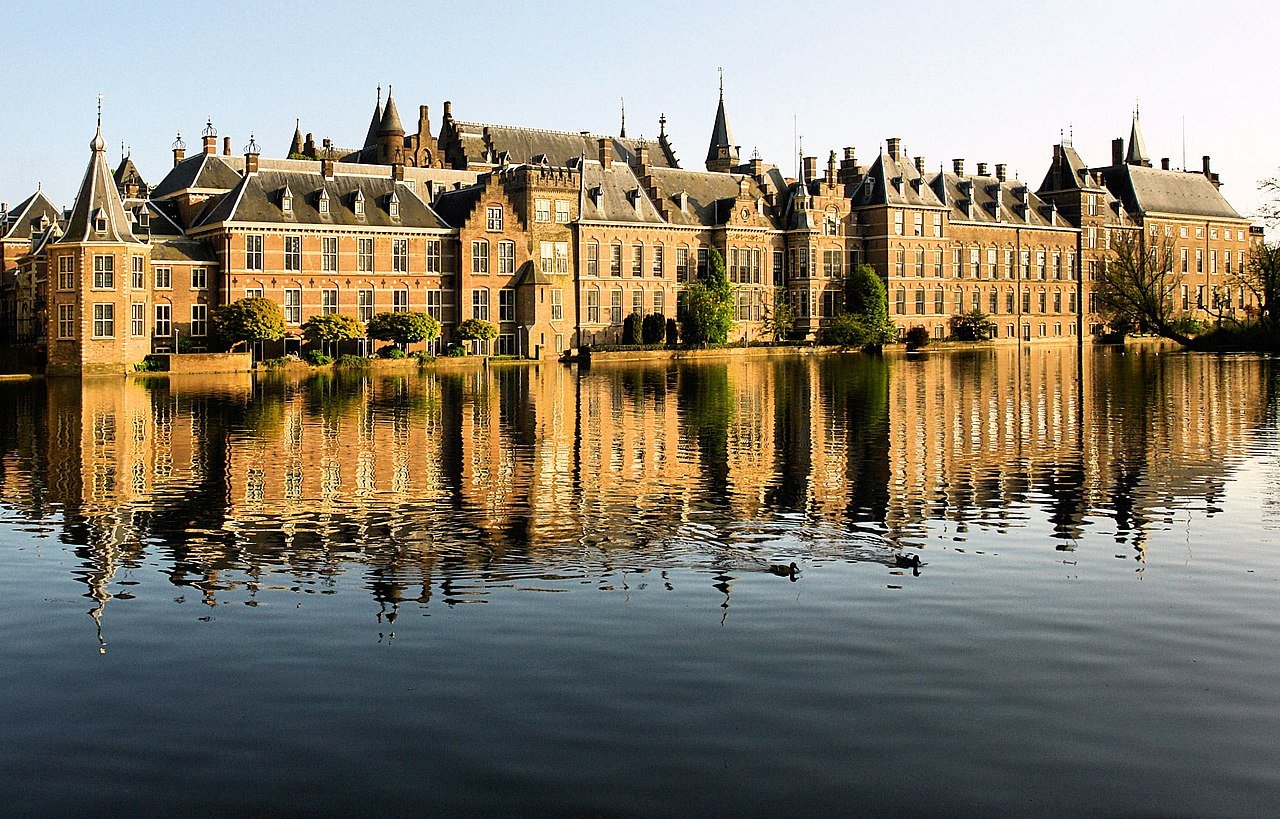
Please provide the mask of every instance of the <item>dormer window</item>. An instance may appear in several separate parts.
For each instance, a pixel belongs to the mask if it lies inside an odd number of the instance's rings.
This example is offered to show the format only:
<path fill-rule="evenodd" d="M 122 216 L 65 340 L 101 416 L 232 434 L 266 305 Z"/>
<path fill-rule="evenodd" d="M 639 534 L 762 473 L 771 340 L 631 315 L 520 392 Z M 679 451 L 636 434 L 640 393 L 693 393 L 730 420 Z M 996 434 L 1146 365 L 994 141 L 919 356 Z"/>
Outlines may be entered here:
<path fill-rule="evenodd" d="M 353 198 L 353 210 L 356 216 L 364 216 L 365 212 L 365 198 L 363 192 L 358 190 Z"/>
<path fill-rule="evenodd" d="M 319 214 L 328 214 L 330 211 L 330 198 L 327 190 L 322 189 L 319 194 L 317 201 L 317 206 Z"/>
<path fill-rule="evenodd" d="M 688 196 L 685 191 L 681 191 L 675 195 L 676 202 L 680 210 L 683 212 L 687 211 L 688 203 Z"/>
<path fill-rule="evenodd" d="M 93 219 L 94 229 L 96 232 L 103 233 L 107 232 L 107 219 L 105 213 L 100 209 L 95 212 Z"/>
<path fill-rule="evenodd" d="M 602 188 L 601 186 L 594 186 L 589 190 L 588 194 L 592 201 L 593 205 L 597 208 L 601 206 L 603 197 Z"/>
<path fill-rule="evenodd" d="M 388 198 L 388 209 L 389 215 L 393 218 L 398 218 L 400 214 L 400 201 L 397 194 L 393 191 Z"/>
<path fill-rule="evenodd" d="M 281 209 L 286 213 L 291 213 L 293 210 L 293 195 L 290 189 L 286 185 L 281 194 Z"/>
<path fill-rule="evenodd" d="M 630 203 L 639 211 L 641 201 L 640 190 L 637 188 L 632 188 L 627 193 L 627 197 Z"/>

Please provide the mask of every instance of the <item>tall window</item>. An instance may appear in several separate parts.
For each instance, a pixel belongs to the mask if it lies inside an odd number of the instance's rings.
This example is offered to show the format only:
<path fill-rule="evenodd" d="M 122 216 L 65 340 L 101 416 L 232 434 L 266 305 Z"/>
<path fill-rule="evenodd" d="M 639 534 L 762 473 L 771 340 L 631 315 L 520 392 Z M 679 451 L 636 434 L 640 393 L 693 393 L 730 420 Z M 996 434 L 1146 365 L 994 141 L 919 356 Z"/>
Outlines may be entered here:
<path fill-rule="evenodd" d="M 554 273 L 564 275 L 569 274 L 568 253 L 568 242 L 555 242 L 553 247 L 554 269 Z"/>
<path fill-rule="evenodd" d="M 498 243 L 498 273 L 501 275 L 513 275 L 516 269 L 515 260 L 515 243 L 510 241 L 503 241 Z"/>
<path fill-rule="evenodd" d="M 192 304 L 191 310 L 190 335 L 194 337 L 203 337 L 208 335 L 208 307 L 204 304 Z"/>
<path fill-rule="evenodd" d="M 551 209 L 550 200 L 544 199 L 537 199 L 535 202 L 535 221 L 540 222 L 549 222 L 551 219 Z"/>
<path fill-rule="evenodd" d="M 486 231 L 501 232 L 503 229 L 503 209 L 499 206 L 488 206 L 486 209 Z"/>
<path fill-rule="evenodd" d="M 471 242 L 472 272 L 473 275 L 487 275 L 489 272 L 489 244 L 487 240 L 476 240 Z"/>
<path fill-rule="evenodd" d="M 587 323 L 592 324 L 600 323 L 600 314 L 599 291 L 595 289 L 589 289 L 586 294 L 586 317 Z"/>
<path fill-rule="evenodd" d="M 599 273 L 599 244 L 596 242 L 591 242 L 586 245 L 586 275 L 594 277 L 597 277 Z"/>
<path fill-rule="evenodd" d="M 665 292 L 660 290 L 653 292 L 653 310 L 656 315 L 665 315 Z"/>
<path fill-rule="evenodd" d="M 894 234 L 900 236 L 904 234 L 904 211 L 898 210 L 894 212 Z"/>
<path fill-rule="evenodd" d="M 392 291 L 393 298 L 392 313 L 403 313 L 408 312 L 409 306 L 409 290 L 401 288 Z"/>
<path fill-rule="evenodd" d="M 773 253 L 773 284 L 776 288 L 785 286 L 785 255 L 783 251 L 776 249 Z"/>
<path fill-rule="evenodd" d="M 321 291 L 322 300 L 321 309 L 322 314 L 336 314 L 338 311 L 338 290 L 334 288 L 326 288 Z"/>
<path fill-rule="evenodd" d="M 616 289 L 611 292 L 610 321 L 611 325 L 620 325 L 623 321 L 622 311 L 623 299 L 623 293 L 621 289 Z"/>
<path fill-rule="evenodd" d="M 922 289 L 917 289 L 915 296 L 915 314 L 924 314 L 925 310 L 925 291 Z"/>
<path fill-rule="evenodd" d="M 374 291 L 371 289 L 362 289 L 358 291 L 358 317 L 361 322 L 366 322 L 370 321 L 373 315 L 374 305 Z"/>
<path fill-rule="evenodd" d="M 516 293 L 514 288 L 503 288 L 499 290 L 499 321 L 504 322 L 515 322 L 515 297 Z"/>
<path fill-rule="evenodd" d="M 639 288 L 635 288 L 632 293 L 632 312 L 638 314 L 643 313 L 644 309 L 643 290 Z"/>
<path fill-rule="evenodd" d="M 58 304 L 58 339 L 70 339 L 75 337 L 75 304 Z"/>
<path fill-rule="evenodd" d="M 489 321 L 489 290 L 486 288 L 477 288 L 472 291 L 473 295 L 473 312 L 472 317 L 479 320 Z"/>
<path fill-rule="evenodd" d="M 570 204 L 568 200 L 556 200 L 555 205 L 555 219 L 557 223 L 568 223 L 570 220 Z"/>
<path fill-rule="evenodd" d="M 264 270 L 263 244 L 263 236 L 260 234 L 247 234 L 245 237 L 245 268 L 248 270 Z"/>
<path fill-rule="evenodd" d="M 131 334 L 135 337 L 143 337 L 145 334 L 145 305 L 141 303 L 132 303 L 130 315 L 131 322 Z"/>
<path fill-rule="evenodd" d="M 913 236 L 921 236 L 924 232 L 924 215 L 923 211 L 915 211 L 913 214 Z"/>
<path fill-rule="evenodd" d="M 613 277 L 621 277 L 622 273 L 622 245 L 619 243 L 613 243 L 610 248 L 610 275 Z"/>
<path fill-rule="evenodd" d="M 434 239 L 428 239 L 425 243 L 425 272 L 429 274 L 438 274 L 442 272 L 441 257 L 441 244 L 440 240 Z"/>
<path fill-rule="evenodd" d="M 140 256 L 132 256 L 131 259 L 131 286 L 135 289 L 141 289 L 145 287 L 144 266 L 144 259 Z"/>
<path fill-rule="evenodd" d="M 191 271 L 191 288 L 194 290 L 203 290 L 208 288 L 208 276 L 207 269 L 203 267 L 194 267 Z"/>
<path fill-rule="evenodd" d="M 555 321 L 559 321 L 563 320 L 563 290 L 554 287 L 551 291 L 551 320 Z"/>
<path fill-rule="evenodd" d="M 294 288 L 288 288 L 284 290 L 284 312 L 286 323 L 290 325 L 301 325 L 301 290 Z"/>
<path fill-rule="evenodd" d="M 708 249 L 704 247 L 700 247 L 697 251 L 697 276 L 701 278 L 707 275 L 709 268 L 709 253 Z"/>
<path fill-rule="evenodd" d="M 687 282 L 689 279 L 689 248 L 684 246 L 676 248 L 676 278 L 677 282 Z"/>
<path fill-rule="evenodd" d="M 734 247 L 728 249 L 728 277 L 730 282 L 735 283 L 739 283 L 739 253 L 738 248 Z"/>
<path fill-rule="evenodd" d="M 427 312 L 430 316 L 440 322 L 443 317 L 442 308 L 441 291 L 438 289 L 430 289 L 425 291 Z"/>
<path fill-rule="evenodd" d="M 633 277 L 639 277 L 643 276 L 643 265 L 644 247 L 642 243 L 637 242 L 633 247 L 632 262 L 632 268 L 631 272 Z"/>
<path fill-rule="evenodd" d="M 284 271 L 296 272 L 302 269 L 301 236 L 284 236 Z"/>
<path fill-rule="evenodd" d="M 549 274 L 553 272 L 554 268 L 554 242 L 545 241 L 540 243 L 539 247 L 540 251 L 540 268 L 542 273 Z"/>
<path fill-rule="evenodd" d="M 358 271 L 364 273 L 369 273 L 374 271 L 374 242 L 373 238 L 360 238 L 358 241 Z"/>
<path fill-rule="evenodd" d="M 93 308 L 93 338 L 114 338 L 114 304 L 108 303 L 94 303 Z"/>
<path fill-rule="evenodd" d="M 166 338 L 172 336 L 172 308 L 171 304 L 165 303 L 159 303 L 155 305 L 155 313 L 154 336 L 162 338 Z"/>
<path fill-rule="evenodd" d="M 64 291 L 74 289 L 74 266 L 75 258 L 69 255 L 59 256 L 58 263 L 57 288 Z"/>
<path fill-rule="evenodd" d="M 107 255 L 98 255 L 93 258 L 94 269 L 93 280 L 93 287 L 97 289 L 114 289 L 114 257 Z"/>
<path fill-rule="evenodd" d="M 408 238 L 397 238 L 392 241 L 393 257 L 393 272 L 400 273 L 407 273 L 409 268 Z"/>
<path fill-rule="evenodd" d="M 157 267 L 155 270 L 155 289 L 172 289 L 172 269 L 168 267 Z"/>
<path fill-rule="evenodd" d="M 664 247 L 661 245 L 656 245 L 653 250 L 652 265 L 652 275 L 657 278 L 662 278 L 664 271 Z"/>
<path fill-rule="evenodd" d="M 338 237 L 326 236 L 322 238 L 322 272 L 333 273 L 337 272 L 339 267 L 338 242 Z"/>

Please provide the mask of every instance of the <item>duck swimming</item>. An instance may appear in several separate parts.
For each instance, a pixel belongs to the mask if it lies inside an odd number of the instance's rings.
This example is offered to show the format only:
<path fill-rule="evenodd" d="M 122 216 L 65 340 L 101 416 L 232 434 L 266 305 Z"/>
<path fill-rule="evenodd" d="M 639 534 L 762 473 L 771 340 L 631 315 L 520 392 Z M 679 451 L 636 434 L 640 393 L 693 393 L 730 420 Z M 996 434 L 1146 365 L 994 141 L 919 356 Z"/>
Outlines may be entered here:
<path fill-rule="evenodd" d="M 895 556 L 895 566 L 899 568 L 908 568 L 917 569 L 923 565 L 918 554 L 899 554 Z"/>
<path fill-rule="evenodd" d="M 776 575 L 789 578 L 794 581 L 796 580 L 800 570 L 794 561 L 788 565 L 776 564 L 771 564 L 769 568 L 770 572 Z"/>

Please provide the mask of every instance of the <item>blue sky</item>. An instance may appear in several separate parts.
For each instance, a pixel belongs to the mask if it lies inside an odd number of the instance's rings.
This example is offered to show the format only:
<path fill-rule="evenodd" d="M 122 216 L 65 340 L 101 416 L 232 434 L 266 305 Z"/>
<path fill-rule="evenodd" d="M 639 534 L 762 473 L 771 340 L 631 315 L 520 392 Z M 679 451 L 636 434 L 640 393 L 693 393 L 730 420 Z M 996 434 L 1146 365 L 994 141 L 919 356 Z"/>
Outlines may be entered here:
<path fill-rule="evenodd" d="M 170 167 L 169 145 L 179 130 L 193 147 L 208 116 L 239 153 L 252 132 L 268 154 L 282 155 L 298 116 L 305 130 L 353 146 L 364 136 L 377 85 L 391 84 L 406 125 L 426 103 L 437 131 L 443 99 L 452 100 L 457 117 L 557 129 L 616 133 L 619 97 L 626 97 L 629 135 L 655 136 L 661 112 L 685 167 L 701 167 L 713 119 L 719 65 L 724 67 L 730 120 L 745 157 L 756 147 L 767 161 L 794 169 L 793 120 L 803 135 L 805 152 L 822 157 L 849 144 L 870 158 L 886 137 L 901 137 L 907 151 L 935 167 L 954 158 L 1009 164 L 1011 171 L 1038 185 L 1061 129 L 1073 128 L 1076 146 L 1089 163 L 1106 163 L 1111 137 L 1126 136 L 1135 99 L 1140 100 L 1147 145 L 1155 161 L 1166 155 L 1181 165 L 1184 116 L 1188 165 L 1199 168 L 1201 154 L 1210 154 L 1233 204 L 1248 214 L 1258 205 L 1257 181 L 1280 167 L 1280 115 L 1270 54 L 1280 13 L 1269 4 L 1165 2 L 896 2 L 784 6 L 776 2 L 578 3 L 397 4 L 378 14 L 371 4 L 294 5 L 220 0 L 201 4 L 45 3 L 6 11 L 0 108 L 0 200 L 17 202 L 41 183 L 57 202 L 69 205 L 85 165 L 97 94 L 104 93 L 104 131 L 113 164 L 126 142 L 145 177 L 154 182 Z"/>

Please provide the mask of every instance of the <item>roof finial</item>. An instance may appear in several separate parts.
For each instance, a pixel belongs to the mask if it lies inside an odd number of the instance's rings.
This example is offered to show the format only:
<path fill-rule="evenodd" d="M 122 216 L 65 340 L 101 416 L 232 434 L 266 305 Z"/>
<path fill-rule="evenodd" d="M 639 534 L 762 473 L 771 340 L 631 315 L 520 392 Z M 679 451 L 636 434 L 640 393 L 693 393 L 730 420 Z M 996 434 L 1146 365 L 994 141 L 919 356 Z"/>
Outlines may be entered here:
<path fill-rule="evenodd" d="M 666 120 L 664 112 L 663 114 L 660 114 L 659 121 L 660 128 L 659 137 L 665 137 L 665 128 Z"/>
<path fill-rule="evenodd" d="M 97 126 L 100 131 L 101 126 L 102 108 L 102 103 L 104 96 L 101 92 L 97 96 Z"/>
<path fill-rule="evenodd" d="M 718 66 L 719 80 L 719 87 L 720 97 L 723 101 L 724 91 L 724 74 L 722 66 Z"/>
<path fill-rule="evenodd" d="M 381 87 L 380 83 L 377 87 L 377 102 L 380 107 L 381 105 Z"/>
<path fill-rule="evenodd" d="M 626 138 L 625 117 L 625 97 L 620 97 L 621 113 L 621 117 L 620 138 Z"/>
<path fill-rule="evenodd" d="M 392 85 L 388 83 L 388 99 L 389 103 L 392 97 Z"/>
<path fill-rule="evenodd" d="M 102 104 L 103 96 L 100 92 L 97 96 L 97 125 L 95 135 L 90 145 L 92 151 L 96 153 L 105 152 L 106 144 L 102 137 L 101 127 L 102 113 Z"/>

